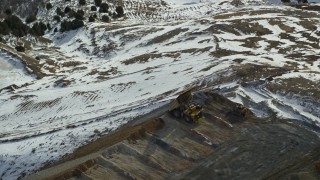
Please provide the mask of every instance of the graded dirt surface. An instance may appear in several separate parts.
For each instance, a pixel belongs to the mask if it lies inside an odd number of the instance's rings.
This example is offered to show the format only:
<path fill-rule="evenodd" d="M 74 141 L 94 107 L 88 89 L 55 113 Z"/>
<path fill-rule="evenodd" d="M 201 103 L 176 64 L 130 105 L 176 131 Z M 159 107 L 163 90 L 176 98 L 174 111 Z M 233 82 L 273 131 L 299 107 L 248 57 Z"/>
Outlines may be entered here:
<path fill-rule="evenodd" d="M 24 179 L 157 179 L 302 179 L 320 179 L 319 167 L 320 157 L 320 142 L 319 133 L 311 128 L 306 127 L 297 121 L 285 120 L 280 120 L 272 117 L 263 119 L 254 117 L 249 111 L 244 115 L 237 109 L 237 105 L 224 97 L 209 91 L 195 93 L 194 100 L 198 103 L 203 105 L 206 121 L 193 124 L 187 123 L 182 119 L 177 119 L 167 112 L 168 107 L 165 106 L 152 112 L 141 118 L 131 122 L 112 134 L 101 138 L 78 149 L 71 155 L 66 156 L 54 165 Z"/>

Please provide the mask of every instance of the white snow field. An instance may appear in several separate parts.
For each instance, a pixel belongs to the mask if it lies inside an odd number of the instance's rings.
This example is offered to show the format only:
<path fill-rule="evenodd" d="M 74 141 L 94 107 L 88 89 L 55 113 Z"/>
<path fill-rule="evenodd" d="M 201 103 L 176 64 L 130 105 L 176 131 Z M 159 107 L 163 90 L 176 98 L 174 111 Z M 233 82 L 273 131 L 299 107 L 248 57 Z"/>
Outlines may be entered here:
<path fill-rule="evenodd" d="M 13 67 L 1 58 L 0 87 L 15 84 L 20 87 L 13 91 L 5 90 L 0 92 L 0 175 L 1 179 L 14 179 L 31 173 L 46 164 L 58 159 L 82 145 L 114 130 L 136 117 L 168 103 L 188 86 L 215 89 L 232 100 L 244 104 L 252 109 L 256 115 L 263 117 L 274 113 L 279 117 L 296 119 L 320 125 L 320 107 L 317 99 L 305 98 L 304 94 L 296 94 L 292 91 L 270 90 L 277 89 L 277 85 L 286 83 L 293 78 L 305 78 L 313 87 L 304 90 L 309 93 L 317 92 L 319 88 L 320 74 L 319 45 L 319 13 L 310 13 L 310 18 L 301 18 L 305 14 L 287 15 L 298 10 L 283 6 L 264 5 L 262 1 L 243 1 L 244 5 L 238 6 L 232 5 L 231 1 L 186 0 L 172 1 L 166 0 L 165 4 L 158 1 L 131 0 L 124 3 L 128 19 L 104 23 L 99 22 L 87 23 L 84 28 L 64 33 L 49 33 L 45 36 L 54 41 L 45 48 L 41 44 L 28 53 L 32 56 L 41 56 L 39 63 L 43 65 L 41 70 L 47 75 L 40 80 L 23 74 L 20 66 Z M 247 80 L 241 76 L 238 66 L 249 67 L 256 66 L 264 66 L 266 77 Z M 275 70 L 281 72 L 272 82 L 266 81 L 268 73 Z M 42 19 L 49 19 L 55 10 L 48 13 L 41 9 L 39 13 Z M 62 5 L 66 2 L 50 0 L 52 4 Z M 260 74 L 259 70 L 253 70 L 251 74 Z M 306 61 L 312 57 L 313 61 Z M 28 85 L 22 87 L 27 81 Z"/>
<path fill-rule="evenodd" d="M 25 83 L 33 80 L 35 79 L 31 76 L 27 74 L 26 70 L 24 70 L 24 65 L 22 64 L 17 60 L 13 58 L 12 58 L 5 53 L 2 53 L 2 55 L 0 50 L 0 89 L 1 89 L 8 86 L 13 84 L 14 83 Z"/>

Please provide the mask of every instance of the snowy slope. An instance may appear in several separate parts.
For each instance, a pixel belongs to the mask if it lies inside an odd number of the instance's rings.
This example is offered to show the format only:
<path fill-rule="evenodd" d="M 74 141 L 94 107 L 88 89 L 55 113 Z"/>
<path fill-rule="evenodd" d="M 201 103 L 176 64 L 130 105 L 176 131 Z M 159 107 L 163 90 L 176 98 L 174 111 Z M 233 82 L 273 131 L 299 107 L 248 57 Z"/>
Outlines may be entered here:
<path fill-rule="evenodd" d="M 26 71 L 24 69 L 23 64 L 22 64 L 17 60 L 13 58 L 12 58 L 7 54 L 4 51 L 2 54 L 0 50 L 0 89 L 1 89 L 10 85 L 14 82 L 15 83 L 23 84 L 30 81 L 34 80 L 36 78 L 32 78 L 34 77 L 28 75 Z"/>
<path fill-rule="evenodd" d="M 196 85 L 202 88 L 216 89 L 233 100 L 248 106 L 259 116 L 267 116 L 274 113 L 283 118 L 291 118 L 319 124 L 320 120 L 319 107 L 312 98 L 306 99 L 303 94 L 294 95 L 282 92 L 277 85 L 288 79 L 300 77 L 310 80 L 316 90 L 319 86 L 320 59 L 313 56 L 319 54 L 319 48 L 315 48 L 320 35 L 317 28 L 305 21 L 311 21 L 313 25 L 319 25 L 318 14 L 310 14 L 310 18 L 301 18 L 299 13 L 295 16 L 287 16 L 295 10 L 280 6 L 255 5 L 256 0 L 245 6 L 236 7 L 229 1 L 166 1 L 166 5 L 158 1 L 124 1 L 128 19 L 113 22 L 109 24 L 97 22 L 88 24 L 83 28 L 65 33 L 50 34 L 46 36 L 54 41 L 48 47 L 38 46 L 28 53 L 33 56 L 41 55 L 40 64 L 44 64 L 42 70 L 49 75 L 39 80 L 28 78 L 29 84 L 14 91 L 3 90 L 0 95 L 0 121 L 2 128 L 0 132 L 0 148 L 2 152 L 0 158 L 0 174 L 3 179 L 14 179 L 22 175 L 30 173 L 48 162 L 57 159 L 89 141 L 111 132 L 135 117 L 167 103 L 186 87 Z M 253 66 L 264 66 L 265 73 L 254 71 L 247 76 L 246 67 Z M 264 79 L 270 75 L 274 76 L 272 83 Z M 148 13 L 151 7 L 156 9 L 153 14 Z M 275 70 L 282 73 L 269 74 Z M 141 13 L 141 8 L 145 9 L 146 13 Z M 307 61 L 312 56 L 313 62 Z M 21 85 L 26 81 L 16 83 Z M 310 88 L 304 91 L 309 92 Z M 302 52 L 295 56 L 297 52 Z"/>

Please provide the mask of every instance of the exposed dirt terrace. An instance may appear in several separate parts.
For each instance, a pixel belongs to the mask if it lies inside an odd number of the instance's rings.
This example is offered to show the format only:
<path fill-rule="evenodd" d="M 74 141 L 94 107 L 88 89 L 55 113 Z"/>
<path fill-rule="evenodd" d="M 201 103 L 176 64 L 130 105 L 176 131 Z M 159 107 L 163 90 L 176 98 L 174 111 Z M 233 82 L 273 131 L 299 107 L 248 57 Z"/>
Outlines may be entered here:
<path fill-rule="evenodd" d="M 209 92 L 202 92 L 195 95 L 195 101 L 204 104 L 206 121 L 195 124 L 190 124 L 181 119 L 175 119 L 169 113 L 160 114 L 158 109 L 150 114 L 149 120 L 142 122 L 138 119 L 125 126 L 116 132 L 91 143 L 78 149 L 74 153 L 64 158 L 56 165 L 35 174 L 25 179 L 106 179 L 196 179 L 206 179 L 214 177 L 221 179 L 281 179 L 298 177 L 302 179 L 309 177 L 316 179 L 320 177 L 320 171 L 316 170 L 320 156 L 320 140 L 318 136 L 300 125 L 298 121 L 280 120 L 275 118 L 259 119 L 251 115 L 242 116 L 236 109 L 236 104 L 217 94 Z"/>

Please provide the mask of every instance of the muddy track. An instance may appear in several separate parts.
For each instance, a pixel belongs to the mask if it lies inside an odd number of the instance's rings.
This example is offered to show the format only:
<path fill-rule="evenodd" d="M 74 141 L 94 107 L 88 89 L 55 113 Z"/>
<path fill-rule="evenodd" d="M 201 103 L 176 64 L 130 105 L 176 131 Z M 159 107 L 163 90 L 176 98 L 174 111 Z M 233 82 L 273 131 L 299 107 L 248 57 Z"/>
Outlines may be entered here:
<path fill-rule="evenodd" d="M 166 112 L 167 105 L 147 115 L 128 124 L 113 134 L 106 136 L 78 149 L 74 153 L 63 158 L 53 166 L 36 173 L 24 179 L 182 179 L 209 179 L 213 177 L 219 177 L 219 179 L 278 179 L 290 177 L 312 177 L 316 179 L 320 177 L 320 171 L 317 173 L 315 162 L 320 160 L 319 154 L 320 142 L 319 135 L 302 126 L 294 121 L 286 121 L 275 119 L 259 119 L 250 115 L 243 117 L 235 110 L 236 104 L 217 94 L 210 92 L 202 92 L 194 95 L 196 101 L 204 105 L 206 121 L 201 123 L 190 124 L 181 119 L 176 119 Z"/>

